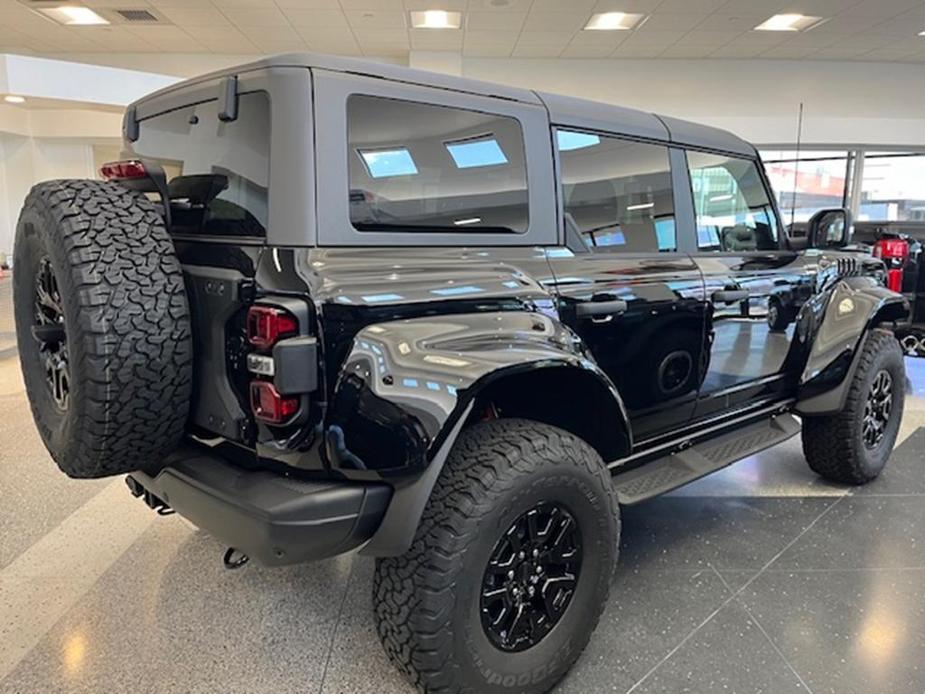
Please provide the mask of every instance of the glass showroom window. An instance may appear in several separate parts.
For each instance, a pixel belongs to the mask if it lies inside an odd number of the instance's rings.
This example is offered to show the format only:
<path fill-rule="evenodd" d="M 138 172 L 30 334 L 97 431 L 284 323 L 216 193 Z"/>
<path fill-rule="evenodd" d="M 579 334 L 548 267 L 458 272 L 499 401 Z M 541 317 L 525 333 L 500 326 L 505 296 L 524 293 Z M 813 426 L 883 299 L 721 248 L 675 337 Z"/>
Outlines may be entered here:
<path fill-rule="evenodd" d="M 858 221 L 925 221 L 925 153 L 898 153 L 866 152 L 864 156 L 860 206 L 857 217 Z"/>
<path fill-rule="evenodd" d="M 781 214 L 786 224 L 793 222 L 806 222 L 818 209 L 841 207 L 845 204 L 850 159 L 854 156 L 847 151 L 803 151 L 798 154 L 794 151 L 778 151 L 761 151 L 767 175 L 775 194 Z"/>

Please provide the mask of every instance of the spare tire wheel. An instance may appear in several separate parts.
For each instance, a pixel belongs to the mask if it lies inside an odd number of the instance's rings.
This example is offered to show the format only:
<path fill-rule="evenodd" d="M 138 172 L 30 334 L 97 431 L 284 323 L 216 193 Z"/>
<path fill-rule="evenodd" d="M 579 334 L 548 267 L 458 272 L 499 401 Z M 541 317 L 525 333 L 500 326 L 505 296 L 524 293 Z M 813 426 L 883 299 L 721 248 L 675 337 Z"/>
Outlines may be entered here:
<path fill-rule="evenodd" d="M 141 469 L 152 472 L 183 436 L 191 396 L 192 350 L 189 308 L 180 264 L 157 206 L 147 198 L 116 183 L 87 180 L 59 180 L 37 184 L 26 198 L 16 231 L 13 281 L 15 318 L 19 355 L 28 397 L 38 431 L 57 465 L 70 477 L 93 478 L 115 475 Z"/>

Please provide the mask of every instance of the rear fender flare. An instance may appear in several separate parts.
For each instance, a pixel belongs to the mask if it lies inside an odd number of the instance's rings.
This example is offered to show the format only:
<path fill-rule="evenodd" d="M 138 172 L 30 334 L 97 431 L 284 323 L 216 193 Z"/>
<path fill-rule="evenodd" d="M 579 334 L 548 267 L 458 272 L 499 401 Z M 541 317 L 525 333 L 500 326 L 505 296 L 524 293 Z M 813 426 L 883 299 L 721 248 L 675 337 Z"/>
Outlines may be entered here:
<path fill-rule="evenodd" d="M 904 297 L 885 288 L 869 277 L 850 277 L 836 283 L 827 291 L 811 299 L 803 308 L 797 322 L 797 340 L 808 347 L 798 386 L 797 412 L 807 415 L 824 415 L 840 411 L 843 407 L 865 337 L 869 331 L 880 325 L 905 322 L 910 314 L 909 304 Z"/>
<path fill-rule="evenodd" d="M 586 352 L 580 339 L 561 322 L 538 312 L 504 311 L 399 320 L 366 326 L 357 335 L 338 377 L 327 421 L 325 453 L 331 468 L 348 478 L 389 481 L 396 491 L 380 527 L 363 552 L 379 556 L 401 554 L 409 547 L 425 505 L 445 461 L 482 391 L 508 376 L 552 369 L 572 369 L 599 383 L 598 391 L 609 394 L 625 428 L 628 445 L 632 443 L 626 409 L 614 386 Z"/>

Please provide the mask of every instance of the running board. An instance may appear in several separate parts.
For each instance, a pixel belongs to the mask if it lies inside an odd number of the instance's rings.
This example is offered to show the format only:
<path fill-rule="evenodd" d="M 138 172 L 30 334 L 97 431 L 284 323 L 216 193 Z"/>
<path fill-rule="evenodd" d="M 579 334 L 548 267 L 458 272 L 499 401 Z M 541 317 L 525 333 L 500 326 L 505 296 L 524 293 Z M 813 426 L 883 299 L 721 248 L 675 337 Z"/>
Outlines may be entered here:
<path fill-rule="evenodd" d="M 750 424 L 719 436 L 699 442 L 689 447 L 654 460 L 621 474 L 618 467 L 614 472 L 613 482 L 620 503 L 626 505 L 638 503 L 670 491 L 788 439 L 800 432 L 800 422 L 790 414 L 782 414 Z"/>

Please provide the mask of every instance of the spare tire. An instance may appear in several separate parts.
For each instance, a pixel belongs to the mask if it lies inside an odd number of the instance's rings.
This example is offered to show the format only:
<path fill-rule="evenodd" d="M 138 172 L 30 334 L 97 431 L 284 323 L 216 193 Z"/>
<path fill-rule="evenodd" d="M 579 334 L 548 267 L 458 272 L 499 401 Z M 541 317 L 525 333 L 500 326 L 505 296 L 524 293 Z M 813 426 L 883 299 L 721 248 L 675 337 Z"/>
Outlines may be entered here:
<path fill-rule="evenodd" d="M 87 180 L 59 180 L 36 184 L 26 199 L 16 230 L 13 279 L 15 317 L 19 355 L 26 388 L 37 429 L 56 464 L 71 477 L 94 479 L 140 469 L 152 471 L 183 437 L 191 397 L 192 355 L 190 316 L 181 267 L 157 206 L 143 195 L 116 183 Z"/>

